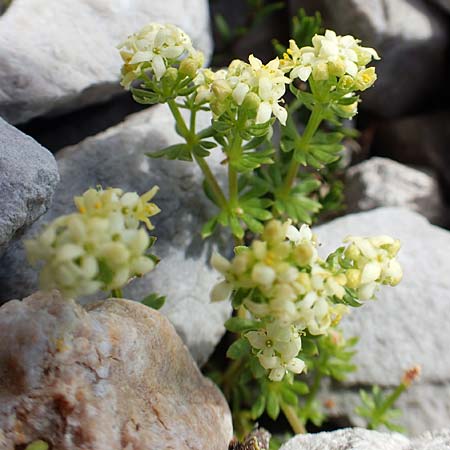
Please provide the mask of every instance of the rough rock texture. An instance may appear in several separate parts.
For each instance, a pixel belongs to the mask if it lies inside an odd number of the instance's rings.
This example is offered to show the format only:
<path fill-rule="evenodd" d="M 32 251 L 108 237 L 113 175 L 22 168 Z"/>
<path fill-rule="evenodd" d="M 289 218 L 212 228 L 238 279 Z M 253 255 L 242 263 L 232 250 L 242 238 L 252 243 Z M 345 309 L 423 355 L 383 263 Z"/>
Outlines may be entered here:
<path fill-rule="evenodd" d="M 374 143 L 376 152 L 381 155 L 390 157 L 407 164 L 429 165 L 439 174 L 444 188 L 444 192 L 450 192 L 450 154 L 448 147 L 450 140 L 450 113 L 445 111 L 431 114 L 416 115 L 392 121 L 388 121 L 378 128 Z M 450 198 L 450 194 L 446 195 Z"/>
<path fill-rule="evenodd" d="M 209 28 L 209 9 L 207 0 L 131 0 L 80 0 L 75 2 L 71 0 L 14 0 L 4 15 L 0 17 L 0 116 L 13 123 L 23 122 L 39 115 L 76 109 L 83 105 L 105 100 L 121 89 L 118 85 L 121 61 L 116 47 L 130 34 L 149 22 L 174 23 L 184 29 L 192 38 L 195 45 L 209 56 L 211 49 L 211 40 Z"/>
<path fill-rule="evenodd" d="M 346 171 L 345 194 L 345 201 L 348 212 L 355 212 L 364 211 L 384 206 L 401 206 L 420 213 L 436 224 L 443 222 L 444 208 L 438 183 L 434 177 L 423 171 L 409 167 L 386 158 L 374 157 L 368 160 L 350 168 Z"/>
<path fill-rule="evenodd" d="M 1 450 L 10 450 L 39 438 L 50 443 L 55 450 L 143 450 L 202 450 L 207 448 L 226 450 L 232 434 L 231 416 L 226 401 L 216 386 L 202 375 L 172 326 L 161 314 L 147 307 L 128 300 L 107 300 L 94 305 L 87 311 L 72 301 L 64 301 L 55 290 L 52 294 L 37 293 L 21 302 L 11 301 L 0 308 L 0 436 Z"/>
<path fill-rule="evenodd" d="M 291 0 L 292 11 L 304 5 L 308 12 L 320 11 L 324 19 L 324 25 L 335 30 L 340 34 L 352 34 L 362 40 L 363 45 L 375 47 L 383 59 L 376 64 L 378 76 L 375 86 L 364 93 L 363 108 L 387 117 L 398 116 L 415 109 L 429 94 L 445 82 L 445 58 L 448 39 L 448 28 L 445 20 L 434 7 L 421 0 L 339 0 Z"/>
<path fill-rule="evenodd" d="M 420 379 L 400 399 L 397 405 L 405 411 L 400 421 L 412 434 L 446 427 L 450 422 L 450 360 L 447 348 L 450 337 L 450 329 L 447 324 L 450 320 L 449 297 L 450 287 L 448 251 L 450 247 L 450 232 L 428 224 L 426 219 L 416 213 L 398 208 L 380 208 L 373 211 L 345 216 L 315 229 L 322 245 L 321 252 L 324 256 L 338 246 L 342 238 L 350 234 L 363 236 L 385 234 L 399 238 L 402 242 L 399 259 L 403 267 L 404 277 L 401 283 L 394 288 L 387 287 L 379 291 L 377 301 L 369 302 L 344 318 L 341 325 L 346 335 L 360 337 L 354 361 L 359 370 L 348 375 L 344 387 L 333 386 L 323 391 L 323 399 L 330 400 L 337 405 L 329 411 L 331 415 L 348 417 L 353 425 L 364 425 L 354 413 L 355 406 L 360 403 L 358 392 L 359 388 L 375 384 L 388 388 L 398 384 L 404 371 L 414 365 L 421 364 L 422 372 Z"/>
<path fill-rule="evenodd" d="M 59 178 L 56 162 L 50 152 L 33 140 L 0 118 L 0 253 L 6 244 L 18 230 L 31 224 L 46 211 L 49 206 Z"/>
<path fill-rule="evenodd" d="M 298 435 L 290 440 L 282 446 L 280 450 L 450 450 L 450 432 L 447 430 L 435 434 L 427 433 L 419 438 L 410 440 L 402 435 L 391 433 L 383 433 L 361 429 L 344 429 L 333 432 L 304 435 Z"/>
<path fill-rule="evenodd" d="M 201 226 L 213 212 L 212 205 L 205 197 L 201 189 L 202 175 L 194 163 L 149 159 L 144 152 L 157 150 L 180 141 L 174 130 L 173 120 L 166 106 L 158 106 L 131 116 L 121 124 L 58 153 L 58 165 L 61 176 L 61 181 L 50 210 L 23 237 L 29 238 L 40 230 L 43 224 L 62 214 L 74 211 L 73 197 L 96 185 L 109 186 L 118 186 L 125 190 L 143 193 L 156 184 L 161 187 L 155 201 L 163 211 L 152 220 L 157 227 L 152 234 L 159 238 L 153 250 L 163 259 L 156 269 L 141 279 L 135 281 L 123 291 L 126 297 L 139 300 L 154 291 L 167 296 L 167 301 L 162 311 L 172 322 L 199 364 L 205 362 L 224 332 L 223 324 L 232 309 L 227 302 L 209 304 L 209 292 L 220 277 L 208 264 L 211 252 L 217 246 L 214 240 L 203 241 L 200 236 Z M 0 261 L 0 302 L 29 295 L 37 289 L 37 273 L 28 266 L 21 241 L 9 247 Z M 214 172 L 221 172 L 219 162 L 221 154 L 217 151 L 211 165 Z M 209 123 L 209 115 L 199 115 L 199 127 L 206 127 Z"/>

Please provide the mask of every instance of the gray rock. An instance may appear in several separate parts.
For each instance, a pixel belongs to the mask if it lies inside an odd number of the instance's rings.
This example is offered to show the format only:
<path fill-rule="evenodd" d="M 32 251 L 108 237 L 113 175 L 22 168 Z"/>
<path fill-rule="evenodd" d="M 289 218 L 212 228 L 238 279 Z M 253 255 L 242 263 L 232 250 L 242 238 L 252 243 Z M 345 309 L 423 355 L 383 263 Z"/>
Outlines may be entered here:
<path fill-rule="evenodd" d="M 17 231 L 31 224 L 48 209 L 59 178 L 58 171 L 55 160 L 51 153 L 31 138 L 18 130 L 0 118 L 0 253 L 7 243 Z"/>
<path fill-rule="evenodd" d="M 116 46 L 128 36 L 149 22 L 173 23 L 184 29 L 192 38 L 195 45 L 209 56 L 212 46 L 209 28 L 209 8 L 206 0 L 155 0 L 150 2 L 146 0 L 95 0 L 74 2 L 69 0 L 23 0 L 13 1 L 6 14 L 0 17 L 0 114 L 12 123 L 21 123 L 40 115 L 77 109 L 82 106 L 105 100 L 121 90 L 119 83 L 121 60 Z"/>
<path fill-rule="evenodd" d="M 325 255 L 339 245 L 339 238 L 350 234 L 362 236 L 384 234 L 399 238 L 402 242 L 399 258 L 404 270 L 404 278 L 397 287 L 380 290 L 377 301 L 367 303 L 344 318 L 341 324 L 346 335 L 360 337 L 354 361 L 359 370 L 350 374 L 343 386 L 324 389 L 322 398 L 337 405 L 329 410 L 332 416 L 346 417 L 355 425 L 363 425 L 354 413 L 360 387 L 368 387 L 375 384 L 387 389 L 398 385 L 405 370 L 415 365 L 420 365 L 422 369 L 421 378 L 399 399 L 398 406 L 405 411 L 400 421 L 412 434 L 443 428 L 450 423 L 450 360 L 447 348 L 450 337 L 450 310 L 448 306 L 450 287 L 448 250 L 450 246 L 450 232 L 429 224 L 425 218 L 416 213 L 398 208 L 380 208 L 369 212 L 349 215 L 316 228 L 316 232 L 323 245 L 321 251 Z"/>
<path fill-rule="evenodd" d="M 416 108 L 429 94 L 445 84 L 445 58 L 448 39 L 448 28 L 445 19 L 431 6 L 421 0 L 342 0 L 337 3 L 333 0 L 291 0 L 292 11 L 304 5 L 310 14 L 317 10 L 322 13 L 325 26 L 334 30 L 340 34 L 351 34 L 361 39 L 364 45 L 376 48 L 383 59 L 376 64 L 378 76 L 375 86 L 364 93 L 362 107 L 379 115 L 387 117 L 399 116 Z"/>
<path fill-rule="evenodd" d="M 388 121 L 381 125 L 377 130 L 374 145 L 376 153 L 391 157 L 405 164 L 414 164 L 431 166 L 439 175 L 446 192 L 450 192 L 450 154 L 448 147 L 450 140 L 450 114 L 447 110 L 430 114 L 415 115 L 396 120 Z"/>
<path fill-rule="evenodd" d="M 111 299 L 101 302 L 86 310 L 71 300 L 63 300 L 55 290 L 48 294 L 39 292 L 21 302 L 13 300 L 0 308 L 0 339 L 3 344 L 0 353 L 0 449 L 13 450 L 40 438 L 58 450 L 94 449 L 99 450 L 148 449 L 156 450 L 200 450 L 205 449 L 226 450 L 232 435 L 231 415 L 225 399 L 219 389 L 208 379 L 203 376 L 171 324 L 158 312 L 132 301 L 120 299 Z"/>
<path fill-rule="evenodd" d="M 436 4 L 438 6 L 444 11 L 448 13 L 450 13 L 450 1 L 448 0 L 432 0 L 432 2 Z"/>
<path fill-rule="evenodd" d="M 345 200 L 348 212 L 356 212 L 370 210 L 378 207 L 389 206 L 398 206 L 407 208 L 420 213 L 434 223 L 442 223 L 445 210 L 436 178 L 426 172 L 406 166 L 390 159 L 374 157 L 350 168 L 346 171 L 345 192 Z"/>
<path fill-rule="evenodd" d="M 450 450 L 450 432 L 447 430 L 435 434 L 427 433 L 419 438 L 410 440 L 402 435 L 391 433 L 383 433 L 357 428 L 355 429 L 344 429 L 332 432 L 324 432 L 316 434 L 302 435 L 297 435 L 282 446 L 280 450 L 389 450 Z"/>
<path fill-rule="evenodd" d="M 198 362 L 205 362 L 224 332 L 223 324 L 230 312 L 230 305 L 226 303 L 209 304 L 209 291 L 220 277 L 208 264 L 210 254 L 217 245 L 210 240 L 203 241 L 200 236 L 201 226 L 213 212 L 212 204 L 206 199 L 201 187 L 202 176 L 195 163 L 149 159 L 144 152 L 157 150 L 179 141 L 170 112 L 166 106 L 157 106 L 130 116 L 125 122 L 79 144 L 59 151 L 57 159 L 61 177 L 61 182 L 50 211 L 23 237 L 28 238 L 34 234 L 47 222 L 60 215 L 73 211 L 73 197 L 96 185 L 120 187 L 125 190 L 143 193 L 156 184 L 161 187 L 155 201 L 163 211 L 152 220 L 157 228 L 151 233 L 159 237 L 153 251 L 163 259 L 156 270 L 137 280 L 123 291 L 127 298 L 138 300 L 153 292 L 167 296 L 167 302 L 162 311 L 170 319 Z M 24 297 L 37 289 L 37 273 L 27 265 L 21 241 L 11 246 L 0 261 L 0 301 Z M 217 151 L 210 159 L 212 170 L 221 173 L 220 156 Z M 209 126 L 209 115 L 199 115 L 199 127 Z"/>

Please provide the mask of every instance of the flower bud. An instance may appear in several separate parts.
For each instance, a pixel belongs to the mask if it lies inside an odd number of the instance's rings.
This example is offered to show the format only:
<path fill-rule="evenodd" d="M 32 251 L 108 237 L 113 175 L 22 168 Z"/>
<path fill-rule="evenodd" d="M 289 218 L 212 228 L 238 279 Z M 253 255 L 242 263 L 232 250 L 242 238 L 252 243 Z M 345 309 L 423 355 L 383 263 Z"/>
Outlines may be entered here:
<path fill-rule="evenodd" d="M 338 88 L 345 91 L 349 91 L 353 88 L 354 84 L 354 78 L 349 75 L 343 75 L 339 80 L 338 84 Z"/>
<path fill-rule="evenodd" d="M 204 60 L 204 56 L 202 52 L 198 51 L 194 56 L 190 56 L 182 60 L 179 66 L 179 71 L 181 75 L 186 76 L 192 79 L 194 79 L 197 74 L 198 69 L 203 66 Z"/>
<path fill-rule="evenodd" d="M 219 102 L 223 102 L 232 92 L 232 90 L 229 84 L 226 80 L 224 80 L 218 79 L 220 80 L 215 80 L 212 84 L 212 91 L 214 95 Z"/>
<path fill-rule="evenodd" d="M 374 67 L 369 67 L 358 72 L 355 78 L 355 89 L 358 90 L 363 91 L 367 89 L 373 85 L 377 78 Z"/>

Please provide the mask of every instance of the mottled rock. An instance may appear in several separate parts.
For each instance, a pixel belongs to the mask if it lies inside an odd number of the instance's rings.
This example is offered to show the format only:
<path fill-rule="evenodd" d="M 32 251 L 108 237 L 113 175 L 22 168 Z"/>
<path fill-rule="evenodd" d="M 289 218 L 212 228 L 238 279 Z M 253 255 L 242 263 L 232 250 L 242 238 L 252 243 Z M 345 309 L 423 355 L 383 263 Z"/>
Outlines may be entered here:
<path fill-rule="evenodd" d="M 283 445 L 280 450 L 389 450 L 450 450 L 450 432 L 447 430 L 435 434 L 427 433 L 419 438 L 410 440 L 404 436 L 392 433 L 383 433 L 362 429 L 344 429 L 338 431 L 296 436 Z"/>
<path fill-rule="evenodd" d="M 158 312 L 132 301 L 112 299 L 101 302 L 86 310 L 72 301 L 64 301 L 55 290 L 52 294 L 37 293 L 21 302 L 13 300 L 0 308 L 0 332 L 2 345 L 0 349 L 0 432 L 3 436 L 2 450 L 10 450 L 39 438 L 51 444 L 52 448 L 60 450 L 94 449 L 99 450 L 143 449 L 162 450 L 202 450 L 206 448 L 226 450 L 232 434 L 231 416 L 226 401 L 216 386 L 202 375 L 171 324 Z"/>
<path fill-rule="evenodd" d="M 161 186 L 155 201 L 163 211 L 152 220 L 157 227 L 153 234 L 159 238 L 153 250 L 162 260 L 156 270 L 137 280 L 124 290 L 125 297 L 140 300 L 153 291 L 167 296 L 167 302 L 162 311 L 172 322 L 199 364 L 204 363 L 225 331 L 223 324 L 230 313 L 232 307 L 226 302 L 211 304 L 209 300 L 209 291 L 220 277 L 208 264 L 212 250 L 217 247 L 217 240 L 201 240 L 200 233 L 202 225 L 213 212 L 212 204 L 206 199 L 201 186 L 203 178 L 200 171 L 194 163 L 151 159 L 145 156 L 145 152 L 154 151 L 180 141 L 175 132 L 173 120 L 167 106 L 157 106 L 131 116 L 125 122 L 79 144 L 60 151 L 57 156 L 61 180 L 51 208 L 25 235 L 24 239 L 34 235 L 46 223 L 58 216 L 73 211 L 73 197 L 99 184 L 105 187 L 116 186 L 128 191 L 145 192 L 155 184 Z M 0 261 L 0 301 L 23 297 L 37 290 L 37 273 L 28 266 L 21 241 L 9 248 Z M 210 160 L 212 170 L 218 174 L 222 172 L 219 162 L 222 156 L 218 150 Z M 199 127 L 209 126 L 209 117 L 206 113 L 198 117 Z"/>
<path fill-rule="evenodd" d="M 433 6 L 422 0 L 341 0 L 337 2 L 333 0 L 291 0 L 292 11 L 304 5 L 309 13 L 313 13 L 317 10 L 322 13 L 325 27 L 336 30 L 339 34 L 351 34 L 361 39 L 364 46 L 376 47 L 383 59 L 376 64 L 378 79 L 374 87 L 364 93 L 362 107 L 379 115 L 387 117 L 399 116 L 416 109 L 428 96 L 432 92 L 436 92 L 445 82 L 445 73 L 446 49 L 448 41 L 448 27 L 445 19 Z"/>
<path fill-rule="evenodd" d="M 209 9 L 207 0 L 156 0 L 83 0 L 75 2 L 68 0 L 14 0 L 6 13 L 0 17 L 0 114 L 12 123 L 20 123 L 44 114 L 73 110 L 85 105 L 105 100 L 121 90 L 119 83 L 121 60 L 116 46 L 128 36 L 149 22 L 174 23 L 186 31 L 192 38 L 195 45 L 209 56 L 211 49 L 211 40 L 209 28 Z"/>
<path fill-rule="evenodd" d="M 56 162 L 50 152 L 28 136 L 24 134 L 0 118 L 0 253 L 7 243 L 17 231 L 22 229 L 35 221 L 48 209 L 59 178 Z"/>
<path fill-rule="evenodd" d="M 404 371 L 414 365 L 420 365 L 422 369 L 421 378 L 399 399 L 398 406 L 405 411 L 399 422 L 413 434 L 445 427 L 450 423 L 450 359 L 447 347 L 450 337 L 450 310 L 448 306 L 450 287 L 448 250 L 450 246 L 450 232 L 429 224 L 425 218 L 416 213 L 398 208 L 380 208 L 369 212 L 348 215 L 316 228 L 316 232 L 322 244 L 321 253 L 327 254 L 339 245 L 339 241 L 343 236 L 388 234 L 403 241 L 399 256 L 404 272 L 403 281 L 394 288 L 385 288 L 379 291 L 377 301 L 369 302 L 344 318 L 341 324 L 346 336 L 358 336 L 357 353 L 353 359 L 359 370 L 350 374 L 343 385 L 324 388 L 322 398 L 336 405 L 328 411 L 332 416 L 345 417 L 354 425 L 362 425 L 361 419 L 354 413 L 355 406 L 360 403 L 358 396 L 359 388 L 376 384 L 388 390 L 399 383 Z"/>
<path fill-rule="evenodd" d="M 428 173 L 421 170 L 409 167 L 387 158 L 374 157 L 348 169 L 346 173 L 345 190 L 345 201 L 348 212 L 356 212 L 370 210 L 378 207 L 389 206 L 398 206 L 407 208 L 420 213 L 434 223 L 441 223 L 444 219 L 444 206 L 437 179 Z"/>

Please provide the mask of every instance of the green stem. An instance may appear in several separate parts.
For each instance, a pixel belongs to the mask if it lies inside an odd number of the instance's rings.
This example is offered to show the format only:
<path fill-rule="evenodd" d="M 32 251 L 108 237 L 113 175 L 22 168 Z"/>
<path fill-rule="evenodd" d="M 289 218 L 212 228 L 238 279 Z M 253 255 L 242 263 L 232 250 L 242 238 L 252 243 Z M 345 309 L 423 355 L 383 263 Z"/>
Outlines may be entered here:
<path fill-rule="evenodd" d="M 226 209 L 228 204 L 226 198 L 215 177 L 205 159 L 194 154 L 194 158 L 197 163 L 202 171 L 204 175 L 206 180 L 215 196 L 217 203 L 222 209 Z"/>
<path fill-rule="evenodd" d="M 238 174 L 237 170 L 233 167 L 232 163 L 240 158 L 242 151 L 242 139 L 239 134 L 239 130 L 236 130 L 236 134 L 234 135 L 232 143 L 228 151 L 228 170 L 229 192 L 229 203 L 231 208 L 236 208 L 238 205 Z"/>
<path fill-rule="evenodd" d="M 173 100 L 168 100 L 168 105 L 174 117 L 180 131 L 182 135 L 186 140 L 189 144 L 190 137 L 191 139 L 191 134 L 186 124 L 184 119 L 181 114 L 175 100 L 171 99 Z"/>
<path fill-rule="evenodd" d="M 311 140 L 318 128 L 323 119 L 322 112 L 322 108 L 320 104 L 316 104 L 313 109 L 303 134 L 299 142 L 298 147 L 301 149 L 306 151 Z M 298 149 L 294 149 L 293 155 L 290 164 L 283 186 L 280 192 L 282 196 L 287 196 L 291 189 L 297 176 L 300 165 L 300 163 L 295 160 L 295 151 Z"/>
<path fill-rule="evenodd" d="M 111 297 L 116 298 L 123 298 L 122 290 L 119 288 L 115 288 L 117 289 L 112 289 L 111 293 Z"/>
<path fill-rule="evenodd" d="M 380 418 L 382 418 L 386 411 L 391 408 L 405 390 L 407 390 L 407 386 L 405 384 L 401 383 L 401 384 L 397 386 L 395 390 L 389 395 L 381 407 L 377 412 L 374 418 L 373 422 L 374 422 L 378 423 Z"/>
<path fill-rule="evenodd" d="M 281 402 L 280 406 L 282 411 L 289 423 L 293 431 L 297 434 L 305 434 L 306 430 L 302 421 L 298 416 L 296 411 L 294 407 L 285 403 L 286 402 Z"/>
<path fill-rule="evenodd" d="M 198 140 L 200 140 L 204 137 L 209 136 L 211 132 L 211 128 L 204 129 L 197 135 L 195 131 L 196 123 L 196 111 L 191 111 L 190 124 L 190 129 L 188 129 L 186 123 L 179 110 L 178 106 L 174 100 L 169 100 L 167 102 L 175 120 L 182 135 L 185 139 L 188 145 L 192 148 Z M 224 194 L 217 181 L 208 164 L 204 158 L 196 155 L 192 152 L 195 160 L 202 171 L 216 199 L 218 205 L 223 209 L 227 209 L 227 201 Z"/>

